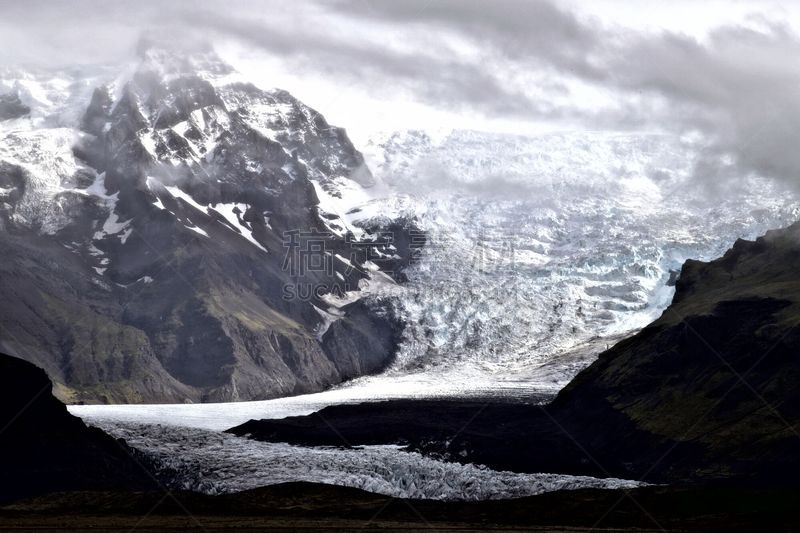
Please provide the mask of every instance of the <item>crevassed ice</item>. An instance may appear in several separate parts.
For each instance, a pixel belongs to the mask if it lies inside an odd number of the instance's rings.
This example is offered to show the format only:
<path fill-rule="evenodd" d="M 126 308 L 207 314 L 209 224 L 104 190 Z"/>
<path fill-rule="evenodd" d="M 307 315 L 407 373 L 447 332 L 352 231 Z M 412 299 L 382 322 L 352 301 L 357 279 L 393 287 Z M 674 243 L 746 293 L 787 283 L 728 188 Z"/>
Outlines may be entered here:
<path fill-rule="evenodd" d="M 368 145 L 368 159 L 380 180 L 395 194 L 384 206 L 401 196 L 411 198 L 420 224 L 430 237 L 418 264 L 407 272 L 411 282 L 378 296 L 390 301 L 407 325 L 396 363 L 384 377 L 417 374 L 425 381 L 450 381 L 460 391 L 467 382 L 489 388 L 511 383 L 526 387 L 524 376 L 557 355 L 593 339 L 633 331 L 655 319 L 670 301 L 674 290 L 667 286 L 671 270 L 677 270 L 687 258 L 710 259 L 722 254 L 738 237 L 753 238 L 771 228 L 787 225 L 797 219 L 796 196 L 763 180 L 747 178 L 726 185 L 726 194 L 713 194 L 698 186 L 694 170 L 698 147 L 675 136 L 579 132 L 524 137 L 457 131 L 435 140 L 423 132 L 404 132 L 383 137 Z"/>
<path fill-rule="evenodd" d="M 290 481 L 308 481 L 348 486 L 402 498 L 422 498 L 448 500 L 473 500 L 521 497 L 555 490 L 585 488 L 632 488 L 639 484 L 633 481 L 547 474 L 523 474 L 495 471 L 484 467 L 444 462 L 401 450 L 394 446 L 366 446 L 358 449 L 326 448 L 310 448 L 254 441 L 221 433 L 170 426 L 126 424 L 122 425 L 106 422 L 101 427 L 116 437 L 123 438 L 135 447 L 145 450 L 161 464 L 177 473 L 169 482 L 176 488 L 202 491 L 211 494 L 233 492 Z"/>

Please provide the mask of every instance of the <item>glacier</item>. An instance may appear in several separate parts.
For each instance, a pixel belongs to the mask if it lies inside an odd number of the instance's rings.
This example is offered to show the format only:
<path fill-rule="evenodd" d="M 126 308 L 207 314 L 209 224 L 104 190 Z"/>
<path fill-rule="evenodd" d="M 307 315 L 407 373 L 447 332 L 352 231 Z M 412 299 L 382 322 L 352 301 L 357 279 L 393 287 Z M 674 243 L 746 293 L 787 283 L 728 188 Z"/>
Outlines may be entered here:
<path fill-rule="evenodd" d="M 797 220 L 796 196 L 754 176 L 726 185 L 721 193 L 696 187 L 692 179 L 699 148 L 688 139 L 662 134 L 627 134 L 599 132 L 548 133 L 533 137 L 464 131 L 435 136 L 419 130 L 378 134 L 363 149 L 377 183 L 352 195 L 332 182 L 315 185 L 322 211 L 335 214 L 351 229 L 381 218 L 414 217 L 430 239 L 418 262 L 407 271 L 408 284 L 370 283 L 357 295 L 391 305 L 406 325 L 397 359 L 383 374 L 360 378 L 320 393 L 256 402 L 210 404 L 71 406 L 69 411 L 151 453 L 177 476 L 177 485 L 213 493 L 244 489 L 271 483 L 302 480 L 344 484 L 395 496 L 449 499 L 484 499 L 520 496 L 567 488 L 634 486 L 631 481 L 496 472 L 482 467 L 442 462 L 393 447 L 311 448 L 256 442 L 220 432 L 251 419 L 307 415 L 329 405 L 403 398 L 502 398 L 531 403 L 547 401 L 604 349 L 655 319 L 672 299 L 672 284 L 686 258 L 709 259 L 722 253 L 738 238 L 752 238 L 769 229 Z"/>

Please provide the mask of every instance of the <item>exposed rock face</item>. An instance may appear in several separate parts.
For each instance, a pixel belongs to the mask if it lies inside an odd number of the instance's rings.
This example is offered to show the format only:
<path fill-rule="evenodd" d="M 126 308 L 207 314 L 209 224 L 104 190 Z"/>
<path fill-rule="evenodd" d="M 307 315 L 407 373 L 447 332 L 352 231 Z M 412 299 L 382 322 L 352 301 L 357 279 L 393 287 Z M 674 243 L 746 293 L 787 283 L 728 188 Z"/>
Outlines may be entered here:
<path fill-rule="evenodd" d="M 738 241 L 724 257 L 708 263 L 688 261 L 677 281 L 675 300 L 659 319 L 636 335 L 614 346 L 574 379 L 551 404 L 543 407 L 459 402 L 399 402 L 327 408 L 319 418 L 313 415 L 280 421 L 252 421 L 231 431 L 264 439 L 316 444 L 340 444 L 343 438 L 352 444 L 402 442 L 420 450 L 509 470 L 614 476 L 652 481 L 731 482 L 742 484 L 796 484 L 800 471 L 800 328 L 800 223 L 785 230 L 772 231 L 754 242 Z M 335 434 L 321 423 L 337 428 Z"/>
<path fill-rule="evenodd" d="M 77 130 L 44 128 L 7 133 L 0 156 L 0 249 L 9 260 L 0 264 L 0 342 L 8 351 L 41 365 L 56 382 L 58 396 L 68 401 L 163 402 L 252 400 L 319 390 L 348 378 L 380 370 L 392 359 L 399 323 L 367 302 L 353 304 L 364 281 L 391 281 L 369 262 L 370 250 L 389 260 L 383 270 L 405 261 L 394 245 L 320 207 L 320 196 L 341 197 L 340 187 L 370 186 L 373 177 L 345 133 L 284 91 L 265 91 L 235 79 L 237 75 L 209 50 L 186 55 L 143 46 L 140 66 L 128 81 L 95 89 Z M 402 243 L 413 224 L 403 223 L 394 228 Z"/>
<path fill-rule="evenodd" d="M 0 486 L 0 501 L 31 496 L 48 492 L 75 490 L 152 490 L 158 487 L 145 469 L 147 465 L 123 442 L 115 440 L 98 429 L 87 427 L 80 419 L 69 414 L 65 406 L 52 396 L 52 384 L 42 370 L 20 359 L 0 354 L 0 471 L 3 477 Z"/>

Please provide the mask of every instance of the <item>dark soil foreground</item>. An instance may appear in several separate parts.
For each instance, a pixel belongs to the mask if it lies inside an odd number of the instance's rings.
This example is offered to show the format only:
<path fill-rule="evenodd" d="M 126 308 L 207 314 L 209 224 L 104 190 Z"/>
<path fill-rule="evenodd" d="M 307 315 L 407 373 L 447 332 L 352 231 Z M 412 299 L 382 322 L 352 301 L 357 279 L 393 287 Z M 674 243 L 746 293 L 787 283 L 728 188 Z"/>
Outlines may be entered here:
<path fill-rule="evenodd" d="M 306 483 L 291 483 L 225 496 L 205 496 L 194 493 L 65 493 L 19 502 L 0 508 L 0 529 L 28 531 L 45 529 L 83 531 L 196 529 L 209 531 L 240 530 L 355 530 L 359 529 L 465 531 L 492 530 L 576 531 L 594 530 L 607 531 L 800 531 L 800 491 L 770 491 L 650 487 L 629 491 L 597 490 L 566 491 L 513 500 L 481 502 L 443 502 L 395 499 L 354 489 Z"/>

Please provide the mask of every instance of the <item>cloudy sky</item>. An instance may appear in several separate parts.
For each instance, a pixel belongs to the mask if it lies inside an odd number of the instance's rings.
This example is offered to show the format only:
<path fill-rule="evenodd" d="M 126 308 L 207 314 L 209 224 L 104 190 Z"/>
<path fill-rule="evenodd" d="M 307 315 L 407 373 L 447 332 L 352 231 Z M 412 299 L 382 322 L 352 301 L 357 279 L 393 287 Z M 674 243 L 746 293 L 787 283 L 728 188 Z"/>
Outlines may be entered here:
<path fill-rule="evenodd" d="M 181 40 L 199 36 L 210 41 L 224 58 L 261 86 L 286 88 L 322 112 L 333 122 L 346 127 L 359 143 L 378 129 L 456 127 L 525 133 L 547 129 L 667 131 L 703 139 L 707 155 L 703 172 L 712 179 L 755 173 L 794 183 L 800 169 L 800 134 L 800 6 L 790 2 L 755 1 L 473 0 L 356 0 L 167 2 L 148 0 L 132 3 L 91 1 L 49 2 L 0 0 L 0 60 L 4 65 L 35 64 L 48 67 L 121 62 L 131 59 L 138 36 L 145 30 L 165 31 Z"/>

